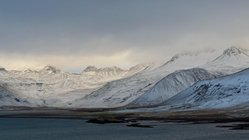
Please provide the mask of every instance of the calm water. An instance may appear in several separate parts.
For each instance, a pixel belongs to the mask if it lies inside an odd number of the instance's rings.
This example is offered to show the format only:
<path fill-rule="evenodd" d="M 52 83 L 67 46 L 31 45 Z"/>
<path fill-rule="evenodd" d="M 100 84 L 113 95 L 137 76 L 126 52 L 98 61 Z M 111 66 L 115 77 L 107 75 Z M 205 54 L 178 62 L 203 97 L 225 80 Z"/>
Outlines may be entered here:
<path fill-rule="evenodd" d="M 249 131 L 244 130 L 238 131 L 234 131 L 223 128 L 216 128 L 214 124 L 194 124 L 172 123 L 159 124 L 159 125 L 153 128 L 140 128 L 126 127 L 125 124 L 107 124 L 103 125 L 99 124 L 93 124 L 87 123 L 83 120 L 56 119 L 40 119 L 18 118 L 0 118 L 0 140 L 66 140 L 236 140 L 249 140 Z"/>

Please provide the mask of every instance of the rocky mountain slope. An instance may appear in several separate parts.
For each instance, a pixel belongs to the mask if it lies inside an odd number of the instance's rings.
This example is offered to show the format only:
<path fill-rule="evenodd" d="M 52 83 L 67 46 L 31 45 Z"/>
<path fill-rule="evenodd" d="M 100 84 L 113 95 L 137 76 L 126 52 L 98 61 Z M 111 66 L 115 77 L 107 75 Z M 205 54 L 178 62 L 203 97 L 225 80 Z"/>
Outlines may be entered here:
<path fill-rule="evenodd" d="M 190 109 L 203 108 L 207 109 L 208 107 L 209 109 L 216 108 L 223 108 L 230 107 L 249 102 L 249 69 L 246 69 L 242 71 L 231 75 L 230 75 L 211 80 L 206 80 L 197 82 L 197 83 L 192 86 L 181 92 L 164 103 L 166 105 L 170 105 L 172 109 L 173 108 Z"/>

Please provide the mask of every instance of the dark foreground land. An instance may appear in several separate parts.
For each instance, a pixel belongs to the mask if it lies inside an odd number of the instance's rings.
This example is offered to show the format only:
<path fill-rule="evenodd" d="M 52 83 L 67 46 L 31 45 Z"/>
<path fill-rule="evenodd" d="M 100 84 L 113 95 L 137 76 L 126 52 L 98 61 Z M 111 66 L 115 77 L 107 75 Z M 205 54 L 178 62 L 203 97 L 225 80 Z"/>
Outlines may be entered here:
<path fill-rule="evenodd" d="M 100 124 L 88 123 L 83 119 L 64 119 L 46 118 L 48 119 L 40 118 L 0 118 L 0 139 L 3 140 L 70 140 L 161 140 L 165 139 L 170 140 L 236 140 L 248 140 L 249 138 L 248 131 L 240 130 L 235 131 L 225 128 L 215 127 L 218 125 L 225 125 L 222 123 L 218 124 L 212 123 L 195 124 L 189 123 L 171 123 L 173 122 L 163 123 L 152 121 L 140 122 L 146 125 L 154 127 L 127 127 L 128 123 L 116 123 Z"/>
<path fill-rule="evenodd" d="M 211 110 L 200 110 L 169 112 L 126 112 L 114 110 L 105 110 L 99 109 L 95 110 L 83 109 L 76 109 L 72 110 L 52 108 L 2 108 L 0 112 L 0 140 L 27 140 L 31 139 L 42 140 L 54 140 L 58 139 L 63 140 L 80 140 L 84 139 L 91 140 L 144 140 L 159 139 L 182 140 L 208 140 L 212 139 L 217 140 L 232 140 L 236 139 L 241 140 L 249 140 L 249 121 L 248 117 L 249 111 L 245 109 Z"/>
<path fill-rule="evenodd" d="M 22 107 L 12 108 L 7 107 L 5 108 L 0 108 L 0 117 L 33 117 L 44 118 L 42 117 L 49 118 L 78 118 L 91 119 L 111 121 L 140 120 L 152 120 L 185 121 L 242 121 L 249 121 L 249 109 L 245 108 L 236 108 L 205 110 L 196 110 L 174 111 L 176 110 L 171 111 L 151 112 L 133 111 L 129 110 L 105 109 L 71 109 L 49 108 L 38 108 Z"/>
<path fill-rule="evenodd" d="M 146 121 L 169 122 L 181 122 L 202 123 L 223 123 L 240 122 L 244 122 L 239 124 L 222 125 L 219 127 L 227 127 L 231 129 L 242 129 L 244 130 L 249 129 L 249 109 L 245 108 L 234 108 L 219 110 L 199 110 L 177 111 L 155 112 L 132 112 L 116 110 L 96 109 L 69 109 L 47 108 L 31 108 L 25 107 L 11 108 L 5 107 L 7 108 L 1 108 L 0 113 L 0 118 L 40 118 L 73 119 L 84 119 L 88 121 L 86 122 L 98 124 L 117 123 L 128 123 L 127 126 L 132 127 L 145 127 L 150 128 L 151 126 L 138 123 L 140 121 Z"/>

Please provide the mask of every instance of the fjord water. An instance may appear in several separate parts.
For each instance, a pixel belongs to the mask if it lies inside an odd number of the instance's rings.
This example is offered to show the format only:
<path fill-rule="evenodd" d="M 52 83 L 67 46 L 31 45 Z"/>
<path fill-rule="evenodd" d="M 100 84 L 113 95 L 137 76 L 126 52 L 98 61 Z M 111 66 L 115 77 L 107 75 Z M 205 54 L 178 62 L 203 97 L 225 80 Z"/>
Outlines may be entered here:
<path fill-rule="evenodd" d="M 153 140 L 161 140 L 165 139 L 170 140 L 208 140 L 212 139 L 219 140 L 232 140 L 236 139 L 241 140 L 248 140 L 249 138 L 248 131 L 244 130 L 240 131 L 236 131 L 230 130 L 223 128 L 217 128 L 215 124 L 197 124 L 175 123 L 167 123 L 159 124 L 153 128 L 144 128 L 126 127 L 125 124 L 96 124 L 86 123 L 85 120 L 69 119 L 49 119 L 27 118 L 0 118 L 0 140 L 62 140 Z"/>

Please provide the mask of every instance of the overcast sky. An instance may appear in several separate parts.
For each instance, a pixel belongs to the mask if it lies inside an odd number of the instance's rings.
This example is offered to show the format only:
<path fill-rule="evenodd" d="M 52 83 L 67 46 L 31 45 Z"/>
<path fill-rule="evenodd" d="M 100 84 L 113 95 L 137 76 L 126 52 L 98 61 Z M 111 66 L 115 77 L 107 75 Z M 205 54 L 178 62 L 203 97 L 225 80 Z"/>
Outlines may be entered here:
<path fill-rule="evenodd" d="M 150 61 L 166 60 L 175 53 L 179 51 L 194 50 L 198 50 L 208 48 L 225 48 L 231 46 L 249 47 L 249 0 L 0 0 L 0 65 L 9 69 L 22 69 L 28 67 L 40 67 L 47 64 L 55 65 L 66 70 L 78 70 L 88 65 L 105 66 L 111 66 L 115 65 L 123 67 L 127 67 L 139 63 Z"/>

